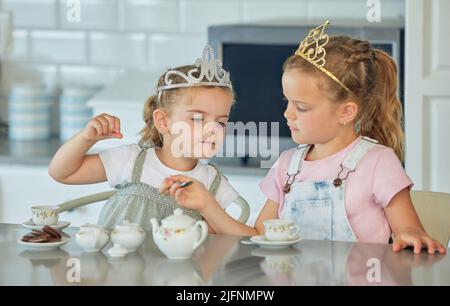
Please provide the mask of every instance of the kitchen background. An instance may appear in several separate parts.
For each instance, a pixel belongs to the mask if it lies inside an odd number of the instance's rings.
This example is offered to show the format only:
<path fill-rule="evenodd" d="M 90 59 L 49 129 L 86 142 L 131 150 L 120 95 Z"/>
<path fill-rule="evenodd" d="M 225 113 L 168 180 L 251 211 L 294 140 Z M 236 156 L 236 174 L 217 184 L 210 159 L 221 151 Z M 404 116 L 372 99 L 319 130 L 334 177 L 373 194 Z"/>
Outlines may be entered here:
<path fill-rule="evenodd" d="M 368 8 L 364 0 L 337 1 L 311 0 L 284 0 L 280 1 L 250 0 L 164 0 L 160 1 L 146 0 L 89 0 L 81 1 L 81 22 L 71 22 L 67 21 L 67 14 L 70 9 L 67 5 L 68 0 L 1 0 L 2 11 L 11 11 L 14 19 L 13 38 L 14 47 L 11 54 L 2 63 L 2 104 L 1 113 L 3 121 L 7 120 L 7 108 L 6 97 L 10 92 L 12 84 L 19 81 L 41 81 L 53 92 L 70 85 L 82 84 L 95 87 L 100 87 L 110 84 L 130 69 L 147 69 L 159 71 L 168 67 L 191 62 L 198 57 L 207 40 L 207 30 L 210 25 L 238 23 L 247 23 L 277 19 L 293 19 L 299 21 L 310 19 L 352 20 L 367 24 L 366 16 Z M 383 20 L 404 20 L 404 0 L 399 0 L 383 1 Z M 58 133 L 56 125 L 53 132 Z"/>
<path fill-rule="evenodd" d="M 110 188 L 107 183 L 85 186 L 67 186 L 52 181 L 47 172 L 47 166 L 52 154 L 63 139 L 74 133 L 86 118 L 101 112 L 113 113 L 122 119 L 126 141 L 133 141 L 142 124 L 140 120 L 143 103 L 153 89 L 157 77 L 163 69 L 180 64 L 193 62 L 199 55 L 208 38 L 208 27 L 217 25 L 270 23 L 274 26 L 289 24 L 306 24 L 308 20 L 330 20 L 334 23 L 354 24 L 358 27 L 377 28 L 379 24 L 367 21 L 368 4 L 374 1 L 356 0 L 335 1 L 317 0 L 282 0 L 278 1 L 248 0 L 81 0 L 81 22 L 69 22 L 67 15 L 71 8 L 66 4 L 79 1 L 55 0 L 0 0 L 1 32 L 1 84 L 0 117 L 3 133 L 0 139 L 0 222 L 20 223 L 30 216 L 29 207 L 33 205 L 54 204 Z M 251 204 L 252 212 L 249 223 L 253 222 L 265 200 L 257 190 L 257 184 L 268 170 L 255 167 L 239 167 L 234 164 L 225 165 L 223 170 L 232 183 Z M 34 99 L 42 105 L 50 104 L 50 120 L 37 120 L 32 132 L 24 124 L 19 110 L 15 109 L 18 120 L 14 120 L 11 110 L 15 100 Z M 401 30 L 405 24 L 406 0 L 382 0 L 381 24 L 392 24 Z M 76 225 L 86 222 L 95 222 L 102 203 L 77 209 L 67 214 L 66 219 Z M 12 49 L 8 52 L 8 35 L 6 30 L 9 16 L 12 20 L 11 35 Z M 431 182 L 429 186 L 449 191 L 447 182 Z M 106 141 L 95 148 L 99 150 L 117 144 L 113 141 Z M 434 1 L 433 9 L 449 6 L 440 1 Z M 419 186 L 428 187 L 418 172 L 412 174 L 419 176 Z M 27 138 L 45 138 L 39 141 L 23 140 Z M 9 124 L 9 139 L 4 125 Z M 41 128 L 42 121 L 51 128 Z M 419 11 L 415 7 L 410 13 Z"/>

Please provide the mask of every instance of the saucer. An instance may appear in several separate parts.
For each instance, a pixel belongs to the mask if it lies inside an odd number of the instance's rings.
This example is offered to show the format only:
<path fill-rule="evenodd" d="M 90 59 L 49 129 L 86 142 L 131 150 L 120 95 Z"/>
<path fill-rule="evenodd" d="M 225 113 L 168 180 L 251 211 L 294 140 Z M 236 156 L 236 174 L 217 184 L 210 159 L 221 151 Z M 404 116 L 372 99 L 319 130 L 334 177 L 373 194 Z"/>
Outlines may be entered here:
<path fill-rule="evenodd" d="M 61 241 L 56 242 L 42 243 L 23 242 L 20 237 L 17 241 L 19 244 L 24 246 L 31 250 L 52 250 L 57 248 L 69 242 L 71 238 L 63 237 L 62 237 Z"/>
<path fill-rule="evenodd" d="M 22 226 L 28 229 L 33 230 L 43 230 L 41 229 L 45 226 L 41 225 L 38 225 L 34 224 L 32 220 L 30 220 L 23 223 L 22 222 Z M 69 226 L 72 223 L 65 221 L 58 221 L 57 224 L 53 225 L 50 225 L 50 227 L 57 230 L 61 230 Z"/>
<path fill-rule="evenodd" d="M 301 237 L 297 237 L 291 240 L 283 241 L 268 241 L 263 234 L 258 236 L 254 236 L 250 238 L 251 241 L 256 244 L 262 247 L 267 248 L 284 248 L 295 244 L 301 241 Z"/>

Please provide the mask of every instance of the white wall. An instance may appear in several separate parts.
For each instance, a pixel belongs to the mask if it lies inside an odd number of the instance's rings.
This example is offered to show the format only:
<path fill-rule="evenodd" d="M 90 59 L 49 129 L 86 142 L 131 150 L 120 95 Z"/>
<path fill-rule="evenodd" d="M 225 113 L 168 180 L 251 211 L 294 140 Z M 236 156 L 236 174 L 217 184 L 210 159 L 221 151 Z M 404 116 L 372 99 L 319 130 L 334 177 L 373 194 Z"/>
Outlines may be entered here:
<path fill-rule="evenodd" d="M 5 97 L 12 82 L 27 80 L 41 80 L 51 87 L 69 83 L 87 83 L 93 85 L 101 85 L 108 84 L 128 68 L 150 68 L 154 69 L 192 62 L 198 57 L 207 39 L 207 25 L 289 18 L 302 20 L 308 18 L 328 19 L 332 20 L 343 19 L 359 20 L 365 23 L 367 11 L 366 0 L 279 0 L 141 0 L 81 0 L 81 23 L 68 23 L 66 17 L 67 11 L 66 0 L 0 0 L 1 9 L 13 11 L 15 20 L 14 41 L 15 46 L 11 58 L 2 64 L 2 88 L 3 101 L 0 114 L 5 120 L 6 108 Z M 382 18 L 404 18 L 404 0 L 382 0 Z"/>

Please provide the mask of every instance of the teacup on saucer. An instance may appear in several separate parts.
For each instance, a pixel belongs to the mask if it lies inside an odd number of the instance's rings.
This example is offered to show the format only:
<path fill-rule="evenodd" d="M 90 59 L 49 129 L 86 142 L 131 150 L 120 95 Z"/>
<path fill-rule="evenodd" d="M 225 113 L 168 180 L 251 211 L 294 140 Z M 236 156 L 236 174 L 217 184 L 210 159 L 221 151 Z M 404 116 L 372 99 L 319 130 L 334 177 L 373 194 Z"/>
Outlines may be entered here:
<path fill-rule="evenodd" d="M 22 223 L 23 228 L 24 227 L 31 230 L 43 230 L 41 229 L 45 226 L 43 225 L 37 225 L 31 220 L 28 221 Z M 57 223 L 53 225 L 48 225 L 52 228 L 57 230 L 61 230 L 69 226 L 72 223 L 65 221 L 58 221 Z"/>
<path fill-rule="evenodd" d="M 282 219 L 272 219 L 263 221 L 264 229 L 264 234 L 265 238 L 269 241 L 288 241 L 297 238 L 299 235 L 299 230 L 300 230 L 299 226 L 295 224 L 292 220 Z"/>
<path fill-rule="evenodd" d="M 32 214 L 32 220 L 35 225 L 41 225 L 39 226 L 50 225 L 48 226 L 57 224 L 59 216 L 60 208 L 59 206 L 33 206 L 32 208 L 31 206 Z"/>

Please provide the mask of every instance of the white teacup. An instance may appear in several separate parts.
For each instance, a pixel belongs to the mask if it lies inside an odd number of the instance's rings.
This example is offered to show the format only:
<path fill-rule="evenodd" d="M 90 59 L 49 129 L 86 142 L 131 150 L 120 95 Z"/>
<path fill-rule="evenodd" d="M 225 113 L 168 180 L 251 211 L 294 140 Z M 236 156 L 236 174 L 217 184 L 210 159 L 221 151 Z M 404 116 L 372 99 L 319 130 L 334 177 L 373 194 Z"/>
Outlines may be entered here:
<path fill-rule="evenodd" d="M 35 206 L 31 208 L 32 212 L 32 220 L 35 225 L 42 225 L 40 226 L 49 225 L 53 225 L 57 224 L 59 216 L 60 208 L 57 206 Z"/>
<path fill-rule="evenodd" d="M 272 219 L 263 221 L 264 228 L 265 232 L 265 238 L 270 241 L 286 241 L 294 239 L 298 237 L 300 228 L 294 222 L 290 220 L 280 219 Z"/>

